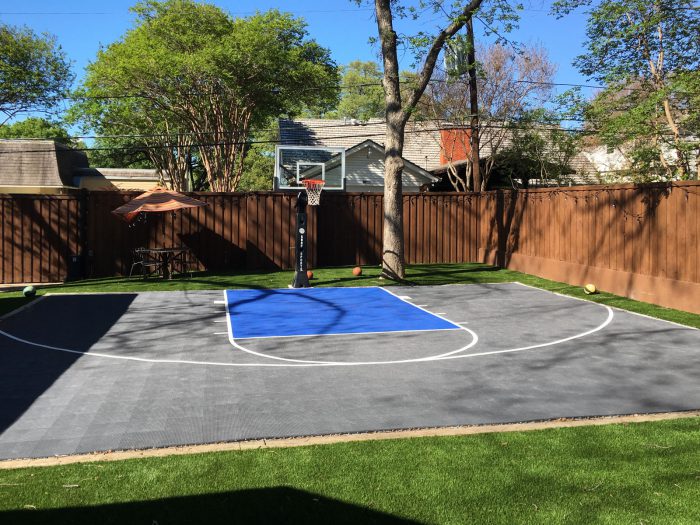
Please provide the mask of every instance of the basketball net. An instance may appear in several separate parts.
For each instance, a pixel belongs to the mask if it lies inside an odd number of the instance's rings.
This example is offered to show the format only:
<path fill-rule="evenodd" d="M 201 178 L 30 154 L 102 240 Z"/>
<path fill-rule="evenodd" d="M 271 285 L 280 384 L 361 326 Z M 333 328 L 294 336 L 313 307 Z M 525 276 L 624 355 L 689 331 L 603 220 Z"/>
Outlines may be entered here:
<path fill-rule="evenodd" d="M 302 181 L 305 187 L 307 194 L 308 205 L 313 206 L 318 206 L 320 202 L 321 193 L 326 182 L 322 180 L 307 179 Z"/>

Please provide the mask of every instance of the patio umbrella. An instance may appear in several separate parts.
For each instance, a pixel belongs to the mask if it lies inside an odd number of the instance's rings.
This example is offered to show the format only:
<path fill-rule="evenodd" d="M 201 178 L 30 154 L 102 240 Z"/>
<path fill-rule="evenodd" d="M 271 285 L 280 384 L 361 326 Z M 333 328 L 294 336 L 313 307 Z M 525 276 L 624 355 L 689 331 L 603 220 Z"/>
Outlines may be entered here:
<path fill-rule="evenodd" d="M 132 200 L 111 212 L 128 223 L 133 221 L 141 212 L 161 212 L 172 211 L 184 208 L 202 207 L 208 205 L 207 203 L 174 191 L 157 187 L 138 196 Z"/>

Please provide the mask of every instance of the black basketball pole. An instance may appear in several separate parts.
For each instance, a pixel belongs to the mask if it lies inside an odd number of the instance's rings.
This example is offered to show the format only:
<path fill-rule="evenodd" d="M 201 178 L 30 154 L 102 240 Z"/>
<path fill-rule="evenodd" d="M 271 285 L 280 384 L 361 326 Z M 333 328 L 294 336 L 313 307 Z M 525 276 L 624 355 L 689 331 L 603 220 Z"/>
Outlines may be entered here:
<path fill-rule="evenodd" d="M 307 197 L 306 192 L 304 191 L 298 193 L 296 207 L 296 235 L 295 258 L 295 275 L 291 287 L 294 288 L 305 288 L 310 286 L 307 274 L 307 213 L 306 215 Z"/>

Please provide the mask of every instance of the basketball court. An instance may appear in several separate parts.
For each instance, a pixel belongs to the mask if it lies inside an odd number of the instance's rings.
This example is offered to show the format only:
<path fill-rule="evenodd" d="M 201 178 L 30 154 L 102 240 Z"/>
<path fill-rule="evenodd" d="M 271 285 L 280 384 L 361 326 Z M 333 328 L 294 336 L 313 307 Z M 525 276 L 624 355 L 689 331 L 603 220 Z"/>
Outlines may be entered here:
<path fill-rule="evenodd" d="M 266 438 L 538 420 L 556 418 L 687 410 L 700 408 L 700 331 L 513 283 L 424 287 L 287 289 L 63 295 L 48 295 L 0 321 L 0 458 L 4 459 Z"/>

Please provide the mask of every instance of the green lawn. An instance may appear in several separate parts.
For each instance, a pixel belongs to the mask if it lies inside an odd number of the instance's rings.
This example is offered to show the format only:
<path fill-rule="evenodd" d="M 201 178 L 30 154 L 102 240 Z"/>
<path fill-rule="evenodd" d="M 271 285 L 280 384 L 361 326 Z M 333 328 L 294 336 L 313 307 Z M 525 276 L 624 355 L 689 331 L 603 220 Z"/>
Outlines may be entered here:
<path fill-rule="evenodd" d="M 486 283 L 516 281 L 550 291 L 581 298 L 687 325 L 700 328 L 700 315 L 666 308 L 605 293 L 587 296 L 580 287 L 543 279 L 530 275 L 476 263 L 457 264 L 412 265 L 408 267 L 407 280 L 414 285 Z M 275 272 L 245 272 L 212 274 L 206 273 L 196 274 L 191 278 L 179 278 L 168 281 L 155 279 L 121 278 L 94 279 L 68 283 L 53 287 L 41 287 L 39 293 L 119 292 L 130 291 L 214 289 L 235 288 L 284 288 L 291 282 L 293 273 L 289 271 Z M 315 276 L 311 282 L 313 286 L 390 286 L 396 284 L 390 281 L 379 279 L 380 267 L 364 267 L 362 277 L 353 277 L 351 267 L 314 269 Z M 0 293 L 0 316 L 28 302 L 19 292 Z"/>
<path fill-rule="evenodd" d="M 33 523 L 119 524 L 228 523 L 441 523 L 529 523 L 686 524 L 700 523 L 700 417 L 659 422 L 598 426 L 455 437 L 421 438 L 204 454 L 0 471 L 0 522 L 10 524 Z"/>

